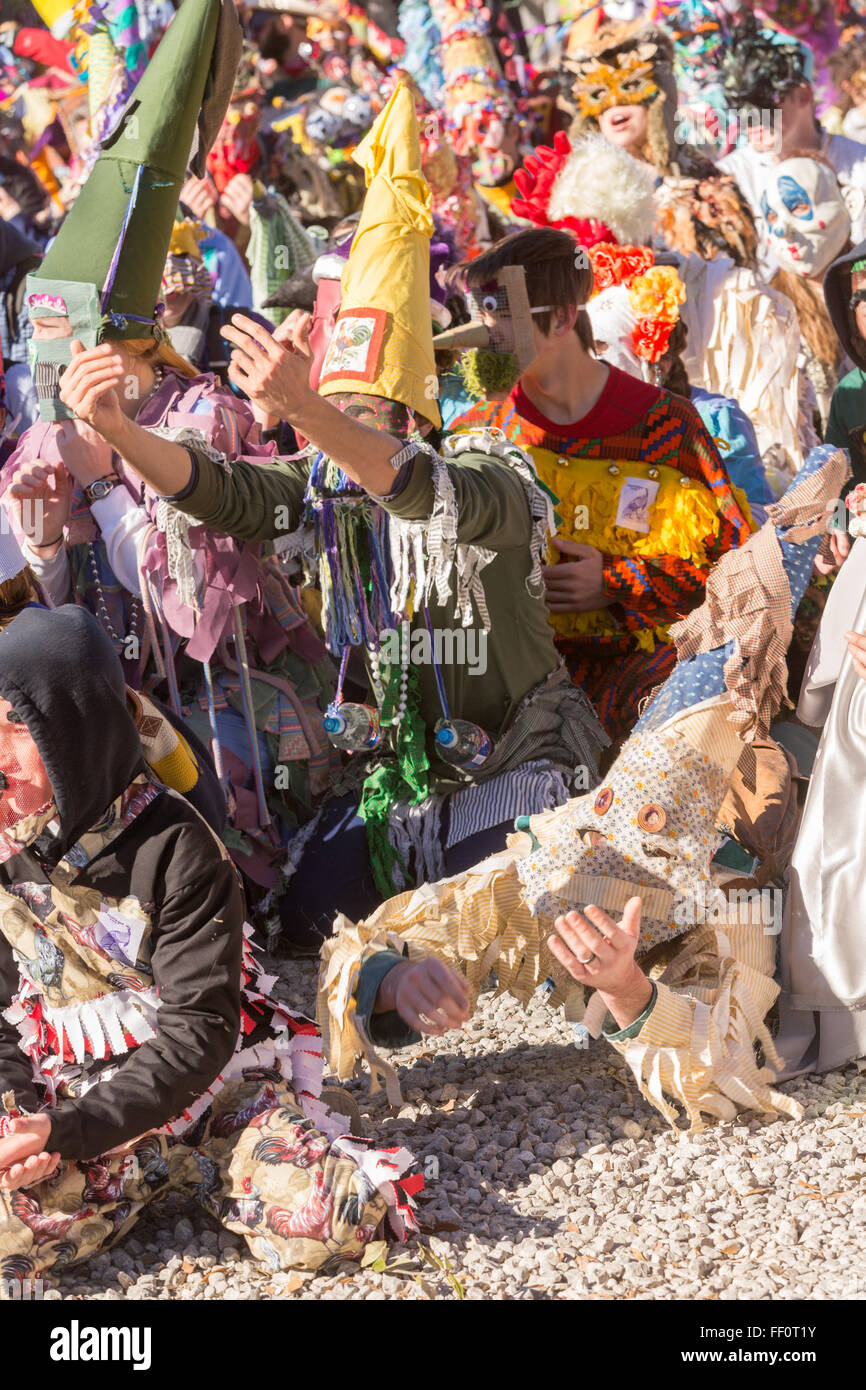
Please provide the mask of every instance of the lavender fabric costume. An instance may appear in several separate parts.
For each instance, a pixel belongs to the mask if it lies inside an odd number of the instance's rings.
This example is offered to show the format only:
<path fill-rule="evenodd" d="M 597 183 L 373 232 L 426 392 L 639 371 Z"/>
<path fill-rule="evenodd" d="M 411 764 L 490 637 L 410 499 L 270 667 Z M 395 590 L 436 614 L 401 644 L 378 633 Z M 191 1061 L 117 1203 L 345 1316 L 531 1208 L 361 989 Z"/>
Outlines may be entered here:
<path fill-rule="evenodd" d="M 241 868 L 263 888 L 274 885 L 284 848 L 293 831 L 309 817 L 329 781 L 334 758 L 321 727 L 320 709 L 330 692 L 332 668 L 325 648 L 310 626 L 296 589 L 290 583 L 275 556 L 188 522 L 116 458 L 124 485 L 89 507 L 78 484 L 74 483 L 64 551 L 48 563 L 26 551 L 48 602 L 55 605 L 74 598 L 95 612 L 112 639 L 130 686 L 151 689 L 163 680 L 167 699 L 213 749 L 218 771 L 229 786 L 231 815 L 227 841 Z M 259 428 L 247 406 L 209 375 L 188 379 L 168 370 L 136 416 L 136 422 L 175 442 L 209 446 L 222 457 L 269 461 L 276 446 L 261 443 Z M 0 476 L 1 496 L 18 465 L 29 461 L 62 462 L 59 425 L 39 422 L 24 433 Z"/>

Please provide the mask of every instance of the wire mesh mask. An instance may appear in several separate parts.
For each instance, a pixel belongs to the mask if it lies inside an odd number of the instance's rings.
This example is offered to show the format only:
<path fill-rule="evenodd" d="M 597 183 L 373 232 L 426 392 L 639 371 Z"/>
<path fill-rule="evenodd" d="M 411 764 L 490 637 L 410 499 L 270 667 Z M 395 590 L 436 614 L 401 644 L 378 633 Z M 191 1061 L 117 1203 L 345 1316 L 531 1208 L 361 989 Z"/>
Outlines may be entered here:
<path fill-rule="evenodd" d="M 497 271 L 495 279 L 484 285 L 466 287 L 465 295 L 471 322 L 437 335 L 434 342 L 436 348 L 484 348 L 495 353 L 515 355 L 521 373 L 531 365 L 536 355 L 532 331 L 532 314 L 548 311 L 552 306 L 540 306 L 533 310 L 530 306 L 526 287 L 525 272 L 521 266 L 507 266 Z"/>

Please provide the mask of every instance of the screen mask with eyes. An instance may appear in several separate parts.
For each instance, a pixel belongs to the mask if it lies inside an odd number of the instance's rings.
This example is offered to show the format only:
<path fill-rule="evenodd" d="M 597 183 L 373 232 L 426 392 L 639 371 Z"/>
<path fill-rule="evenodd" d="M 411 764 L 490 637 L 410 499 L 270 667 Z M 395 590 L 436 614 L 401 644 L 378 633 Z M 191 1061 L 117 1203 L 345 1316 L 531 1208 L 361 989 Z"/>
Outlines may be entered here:
<path fill-rule="evenodd" d="M 477 384 L 472 394 L 509 391 L 536 358 L 536 351 L 532 331 L 532 315 L 550 311 L 554 306 L 530 307 L 526 286 L 525 273 L 521 266 L 505 266 L 496 272 L 496 278 L 484 284 L 465 287 L 465 295 L 471 322 L 445 331 L 434 338 L 434 349 L 465 350 L 468 359 L 469 377 Z"/>
<path fill-rule="evenodd" d="M 767 183 L 761 196 L 761 207 L 766 237 L 779 264 L 802 277 L 818 276 L 839 256 L 850 234 L 851 220 L 863 209 L 863 193 L 852 186 L 841 189 L 834 171 L 819 161 L 805 157 L 796 157 L 781 162 L 768 171 Z"/>
<path fill-rule="evenodd" d="M 31 275 L 26 280 L 25 301 L 35 331 L 28 345 L 31 371 L 39 400 L 40 419 L 53 422 L 73 418 L 73 414 L 60 399 L 60 379 L 71 358 L 71 343 L 76 338 L 88 349 L 96 346 L 101 326 L 98 291 L 94 284 L 41 278 Z"/>

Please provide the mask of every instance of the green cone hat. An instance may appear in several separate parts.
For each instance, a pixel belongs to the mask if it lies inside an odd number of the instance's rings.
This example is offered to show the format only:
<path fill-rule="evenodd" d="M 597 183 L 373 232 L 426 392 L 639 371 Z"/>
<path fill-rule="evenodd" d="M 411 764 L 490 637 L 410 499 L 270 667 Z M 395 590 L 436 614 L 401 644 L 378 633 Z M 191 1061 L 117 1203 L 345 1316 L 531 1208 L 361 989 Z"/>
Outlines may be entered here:
<path fill-rule="evenodd" d="M 72 322 L 74 332 L 87 346 L 104 338 L 138 338 L 159 334 L 155 312 L 181 188 L 189 168 L 201 177 L 206 156 L 225 115 L 241 50 L 241 31 L 232 0 L 183 0 L 117 125 L 105 142 L 80 194 L 37 273 L 28 278 L 27 295 L 31 319 L 64 314 L 72 319 L 72 303 L 81 302 L 83 286 L 94 287 L 97 294 L 87 293 L 92 323 Z"/>

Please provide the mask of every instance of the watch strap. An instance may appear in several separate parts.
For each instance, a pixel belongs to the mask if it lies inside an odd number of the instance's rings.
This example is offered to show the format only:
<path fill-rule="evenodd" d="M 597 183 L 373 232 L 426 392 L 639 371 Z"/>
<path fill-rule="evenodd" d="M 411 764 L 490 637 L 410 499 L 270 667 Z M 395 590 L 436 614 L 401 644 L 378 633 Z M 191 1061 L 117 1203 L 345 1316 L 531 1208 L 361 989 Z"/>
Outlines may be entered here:
<path fill-rule="evenodd" d="M 89 505 L 96 501 L 101 500 L 106 496 L 116 487 L 120 485 L 121 480 L 115 473 L 96 480 L 84 489 L 84 496 Z"/>

